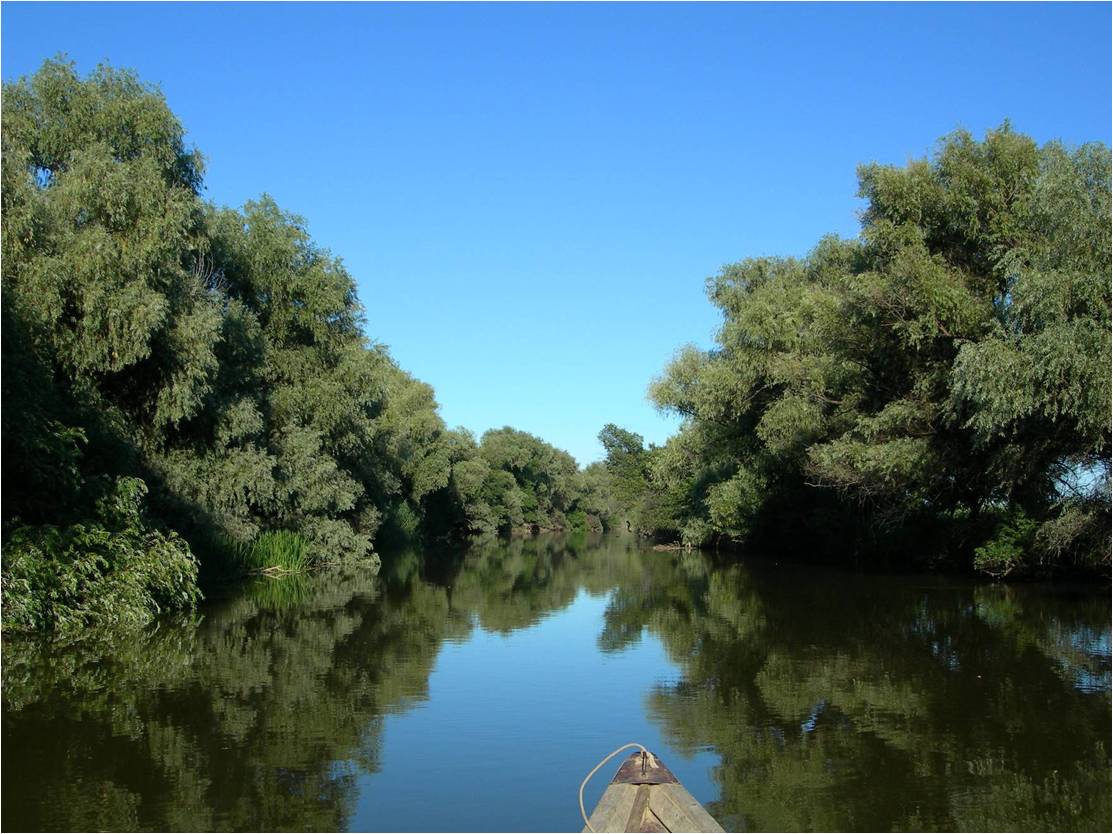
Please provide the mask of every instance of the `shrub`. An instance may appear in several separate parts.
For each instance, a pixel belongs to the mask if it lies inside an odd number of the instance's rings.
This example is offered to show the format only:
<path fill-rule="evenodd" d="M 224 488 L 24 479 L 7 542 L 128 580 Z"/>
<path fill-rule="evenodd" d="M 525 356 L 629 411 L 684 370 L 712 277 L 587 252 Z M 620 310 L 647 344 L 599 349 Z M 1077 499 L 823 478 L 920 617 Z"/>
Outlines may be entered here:
<path fill-rule="evenodd" d="M 1025 566 L 1026 559 L 1032 552 L 1038 523 L 1021 510 L 1012 508 L 1003 517 L 993 537 L 985 544 L 975 549 L 974 568 L 997 578 L 1002 578 L 1017 571 Z"/>
<path fill-rule="evenodd" d="M 566 517 L 567 521 L 567 529 L 576 532 L 582 532 L 587 530 L 589 526 L 588 517 L 587 513 L 581 509 L 577 509 L 568 513 Z"/>
<path fill-rule="evenodd" d="M 119 478 L 95 505 L 95 518 L 63 527 L 49 525 L 17 527 L 4 546 L 2 576 L 3 628 L 18 631 L 68 632 L 90 626 L 143 625 L 165 610 L 192 608 L 201 596 L 197 586 L 197 562 L 185 541 L 175 533 L 152 529 L 143 517 L 142 504 L 148 487 L 138 478 Z"/>

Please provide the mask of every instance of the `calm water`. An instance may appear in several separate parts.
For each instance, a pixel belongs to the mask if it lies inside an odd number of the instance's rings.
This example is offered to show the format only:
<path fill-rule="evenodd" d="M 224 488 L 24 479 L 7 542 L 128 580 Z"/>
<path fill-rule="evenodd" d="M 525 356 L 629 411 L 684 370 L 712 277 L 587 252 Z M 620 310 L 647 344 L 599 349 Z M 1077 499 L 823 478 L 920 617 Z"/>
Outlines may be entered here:
<path fill-rule="evenodd" d="M 516 831 L 580 830 L 576 793 L 580 779 L 604 754 L 628 740 L 651 746 L 728 830 L 1110 830 L 1110 610 L 1108 589 L 1091 592 L 996 586 L 926 577 L 880 577 L 762 563 L 722 564 L 704 555 L 647 552 L 620 538 L 591 541 L 542 538 L 439 557 L 397 556 L 377 578 L 339 572 L 299 579 L 265 580 L 205 606 L 196 620 L 164 623 L 147 636 L 63 648 L 7 641 L 3 652 L 2 827 L 6 829 L 158 829 Z M 613 769 L 607 767 L 586 797 L 594 805 Z"/>

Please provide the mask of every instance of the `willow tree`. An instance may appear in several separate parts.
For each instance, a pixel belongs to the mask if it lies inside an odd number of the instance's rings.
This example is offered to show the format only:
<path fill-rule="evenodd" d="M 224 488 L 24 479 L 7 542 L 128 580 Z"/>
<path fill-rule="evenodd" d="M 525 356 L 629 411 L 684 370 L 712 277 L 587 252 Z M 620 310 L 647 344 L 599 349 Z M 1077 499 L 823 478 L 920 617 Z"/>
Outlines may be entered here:
<path fill-rule="evenodd" d="M 267 195 L 234 210 L 212 207 L 199 198 L 203 164 L 160 92 L 128 72 L 101 67 L 83 80 L 70 64 L 50 60 L 32 77 L 4 86 L 3 157 L 3 475 L 11 493 L 3 526 L 5 625 L 32 628 L 115 620 L 142 621 L 164 606 L 190 605 L 197 596 L 195 551 L 206 566 L 225 567 L 262 532 L 284 530 L 300 533 L 316 560 L 372 557 L 377 534 L 457 533 L 516 526 L 526 520 L 560 525 L 581 490 L 572 458 L 525 434 L 510 444 L 528 450 L 532 462 L 519 472 L 505 455 L 445 427 L 432 389 L 398 367 L 385 348 L 368 339 L 354 280 L 340 259 L 313 242 L 304 219 L 283 210 Z"/>
<path fill-rule="evenodd" d="M 861 195 L 869 200 L 860 237 L 853 240 L 823 239 L 806 258 L 755 258 L 729 266 L 707 283 L 709 296 L 725 317 L 714 350 L 683 349 L 650 391 L 659 406 L 685 416 L 684 428 L 659 452 L 652 473 L 658 485 L 684 491 L 689 505 L 679 525 L 690 539 L 774 537 L 780 531 L 814 529 L 813 542 L 850 535 L 859 550 L 898 550 L 913 536 L 920 545 L 967 553 L 988 536 L 996 537 L 978 552 L 979 565 L 994 572 L 1066 560 L 1108 564 L 1108 506 L 1110 443 L 1110 156 L 1105 146 L 1089 145 L 1072 151 L 1055 142 L 1041 147 L 1004 125 L 979 142 L 963 132 L 944 138 L 935 157 L 900 168 L 868 164 L 860 169 Z"/>
<path fill-rule="evenodd" d="M 160 95 L 144 86 L 132 73 L 102 67 L 82 81 L 70 65 L 49 61 L 33 78 L 5 86 L 4 151 L 4 300 L 10 311 L 29 329 L 35 347 L 104 408 L 118 411 L 141 430 L 146 440 L 196 414 L 209 388 L 215 367 L 221 312 L 195 268 L 203 227 L 197 190 L 202 172 L 200 155 L 184 146 L 183 129 Z"/>
<path fill-rule="evenodd" d="M 216 371 L 221 311 L 193 266 L 203 226 L 197 191 L 202 173 L 200 155 L 186 147 L 182 128 L 159 94 L 128 73 L 101 67 L 83 81 L 68 64 L 48 61 L 34 77 L 4 86 L 3 157 L 4 479 L 12 497 L 5 520 L 4 577 L 5 622 L 20 627 L 111 621 L 141 621 L 161 605 L 190 604 L 195 597 L 196 562 L 179 538 L 150 528 L 141 508 L 147 484 L 129 476 L 142 452 L 199 411 Z"/>

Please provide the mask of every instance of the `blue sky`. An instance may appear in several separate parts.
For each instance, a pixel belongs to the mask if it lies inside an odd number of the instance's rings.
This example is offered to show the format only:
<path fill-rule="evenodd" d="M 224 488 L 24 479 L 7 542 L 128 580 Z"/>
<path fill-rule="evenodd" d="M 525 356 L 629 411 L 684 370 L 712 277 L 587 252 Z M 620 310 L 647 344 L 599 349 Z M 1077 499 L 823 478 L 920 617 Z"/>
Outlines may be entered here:
<path fill-rule="evenodd" d="M 0 13 L 3 80 L 33 72 L 43 59 L 64 52 L 85 72 L 103 59 L 158 84 L 207 160 L 206 198 L 235 207 L 265 191 L 306 220 L 316 241 L 341 256 L 357 280 L 371 338 L 386 344 L 403 367 L 435 387 L 446 422 L 480 432 L 506 423 L 539 435 L 588 462 L 602 455 L 594 435 L 612 420 L 661 443 L 678 425 L 646 402 L 646 386 L 680 345 L 710 346 L 719 318 L 703 294 L 704 279 L 729 262 L 764 254 L 803 255 L 824 233 L 857 234 L 856 164 L 869 160 L 900 164 L 930 152 L 939 137 L 961 126 L 980 135 L 1006 118 L 1038 140 L 1111 141 L 1110 4 L 864 5 L 699 5 L 27 4 L 7 2 Z"/>

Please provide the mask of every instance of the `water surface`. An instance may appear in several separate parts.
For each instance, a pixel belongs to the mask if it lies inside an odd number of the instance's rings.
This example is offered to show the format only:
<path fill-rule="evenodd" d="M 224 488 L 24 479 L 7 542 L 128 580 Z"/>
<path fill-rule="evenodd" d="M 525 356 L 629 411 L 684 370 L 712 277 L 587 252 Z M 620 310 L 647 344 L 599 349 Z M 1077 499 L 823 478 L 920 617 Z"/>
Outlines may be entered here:
<path fill-rule="evenodd" d="M 197 618 L 164 622 L 143 637 L 94 635 L 78 646 L 6 641 L 3 657 L 2 827 L 8 829 L 519 831 L 580 830 L 576 793 L 580 779 L 603 755 L 627 740 L 651 746 L 728 830 L 1110 830 L 1110 610 L 1108 590 L 1000 586 L 933 577 L 891 577 L 643 550 L 630 540 L 541 538 L 441 554 L 402 553 L 386 562 L 378 578 L 342 570 L 286 580 L 263 580 L 205 604 Z M 589 807 L 599 798 L 612 767 L 587 792 Z"/>

